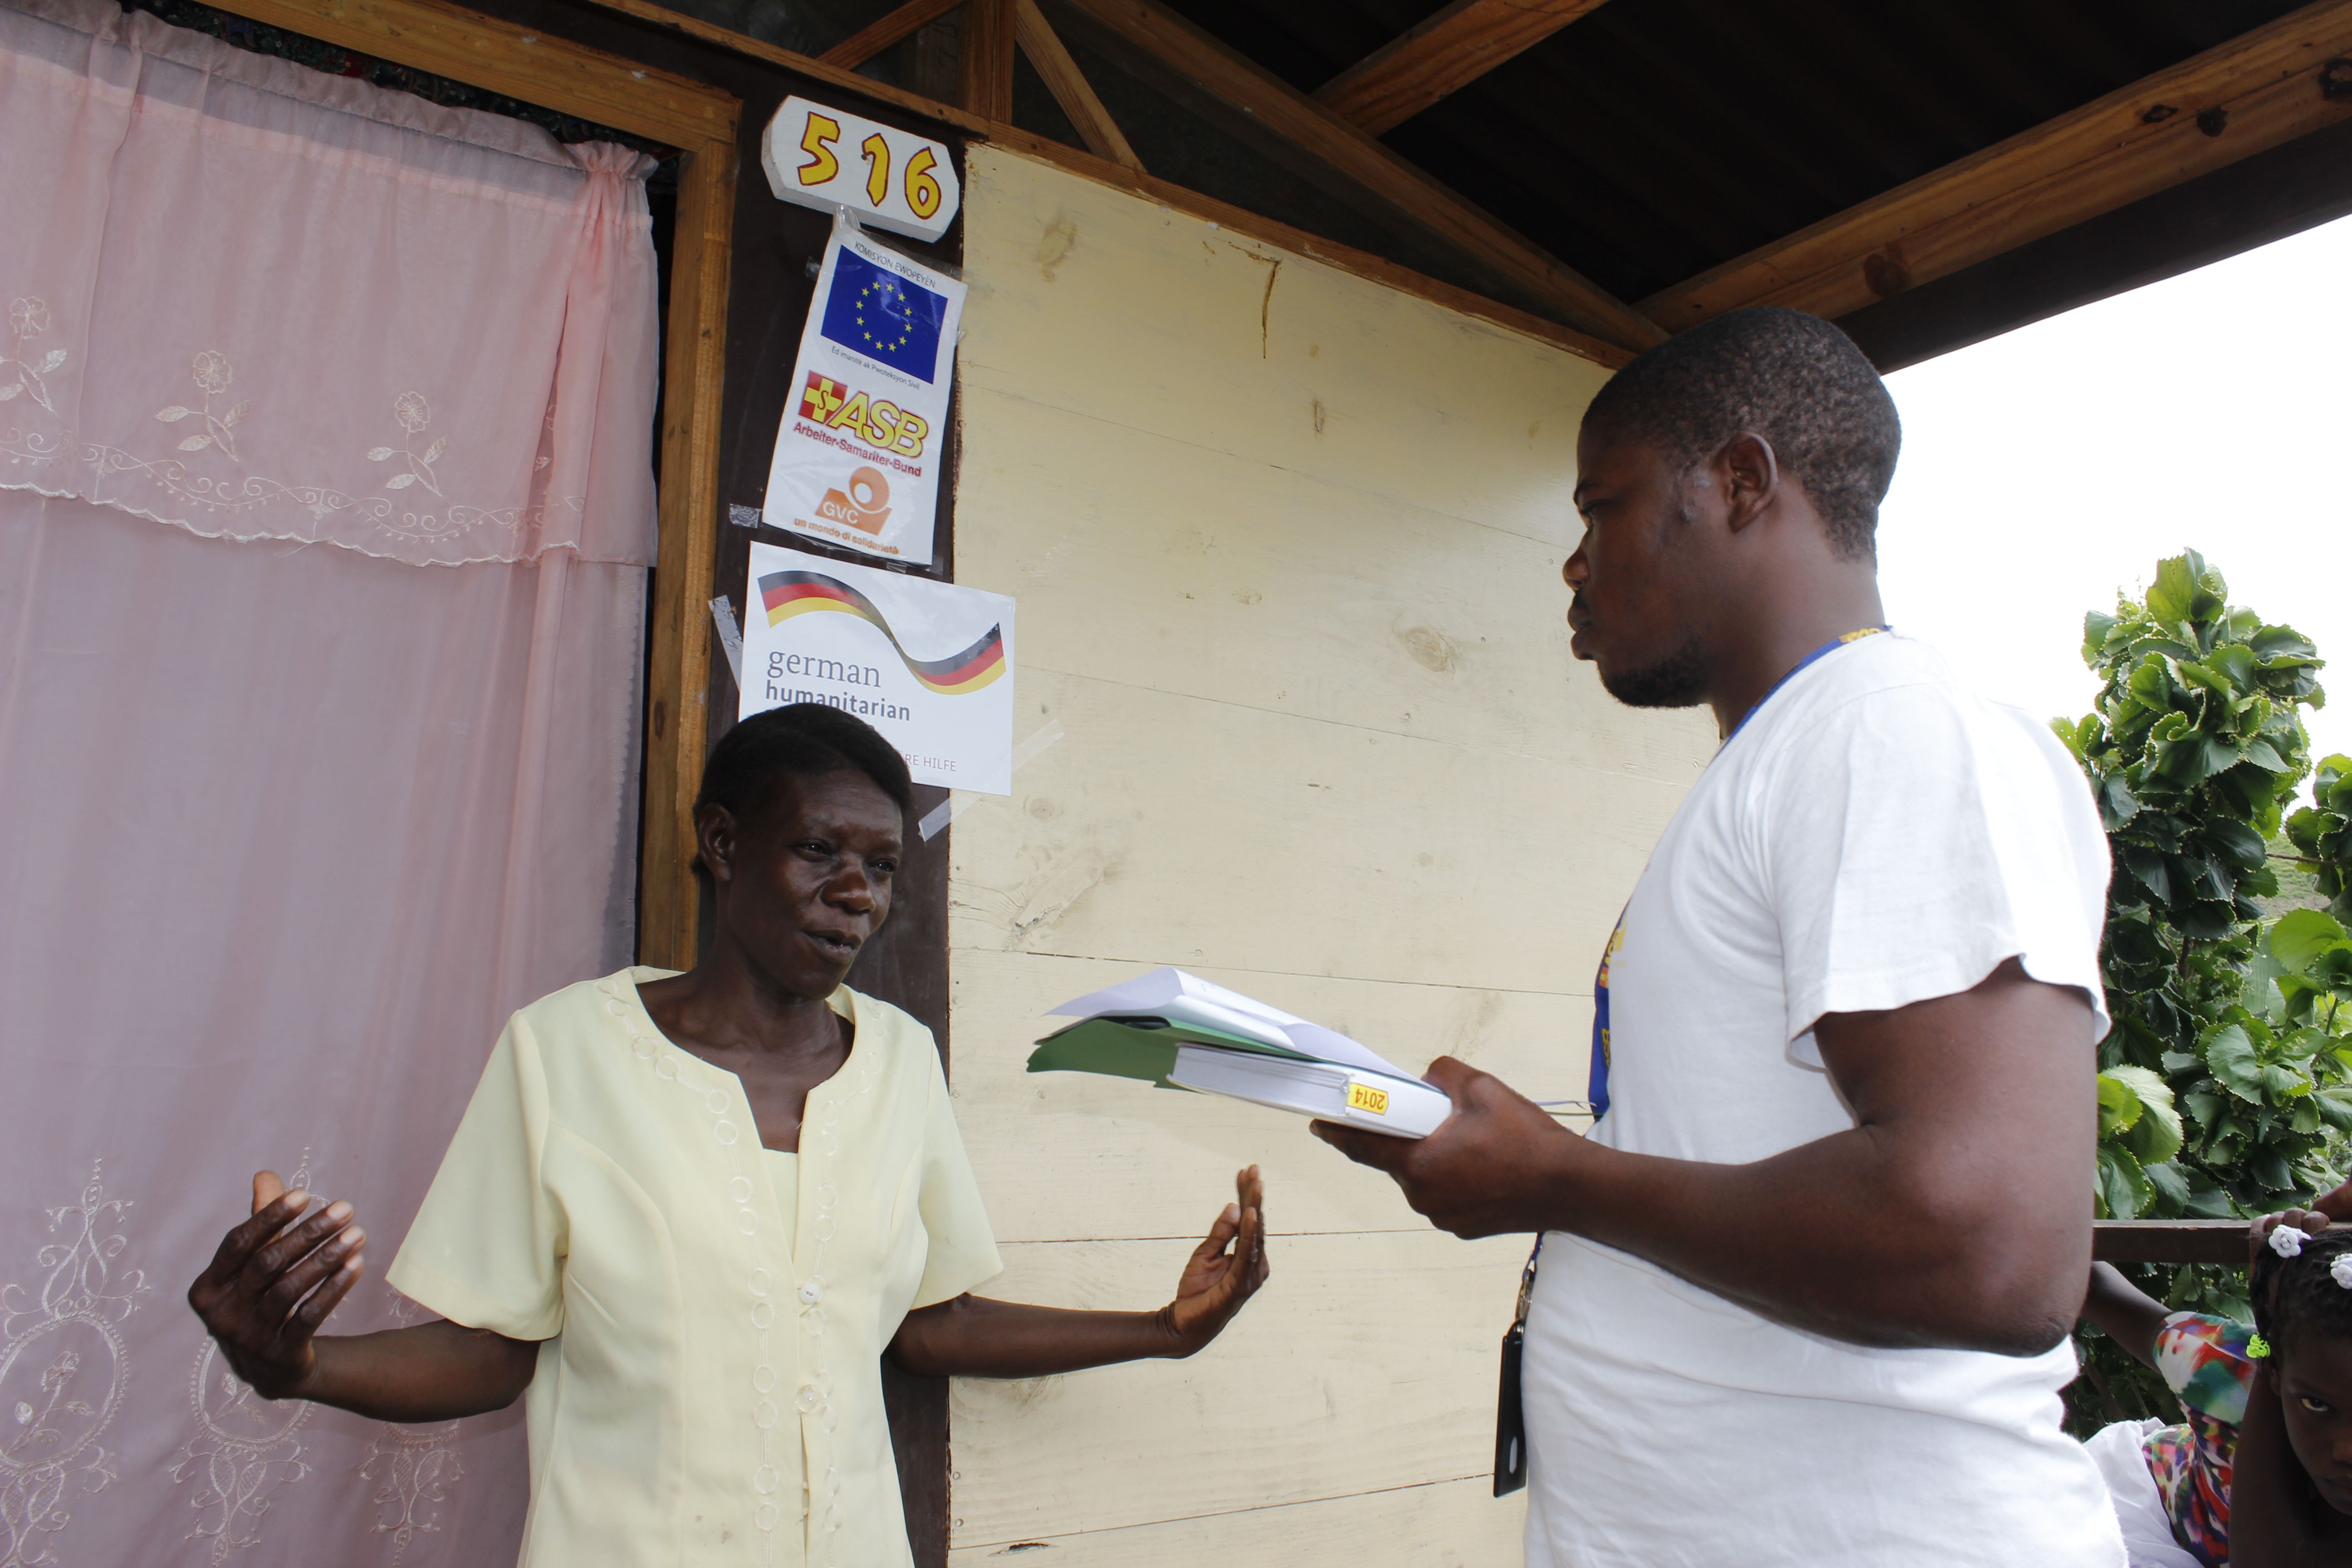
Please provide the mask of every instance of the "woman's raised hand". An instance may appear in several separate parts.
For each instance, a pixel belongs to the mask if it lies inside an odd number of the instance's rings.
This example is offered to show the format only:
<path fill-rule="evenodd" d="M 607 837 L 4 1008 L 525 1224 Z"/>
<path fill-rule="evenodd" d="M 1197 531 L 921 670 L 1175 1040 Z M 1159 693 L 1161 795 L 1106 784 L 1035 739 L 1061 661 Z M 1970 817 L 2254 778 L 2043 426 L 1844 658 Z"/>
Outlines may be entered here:
<path fill-rule="evenodd" d="M 1187 1354 L 1211 1342 L 1270 1276 L 1265 1240 L 1262 1179 L 1255 1164 L 1236 1173 L 1237 1201 L 1227 1205 L 1185 1265 L 1174 1300 L 1162 1312 Z"/>
<path fill-rule="evenodd" d="M 254 1177 L 251 1218 L 226 1233 L 212 1263 L 189 1288 L 188 1300 L 237 1375 L 267 1399 L 298 1397 L 315 1363 L 312 1338 L 320 1324 L 362 1277 L 364 1233 L 353 1221 L 352 1205 L 339 1200 L 303 1218 L 310 1194 L 299 1190 L 288 1192 L 277 1173 L 264 1171 Z"/>

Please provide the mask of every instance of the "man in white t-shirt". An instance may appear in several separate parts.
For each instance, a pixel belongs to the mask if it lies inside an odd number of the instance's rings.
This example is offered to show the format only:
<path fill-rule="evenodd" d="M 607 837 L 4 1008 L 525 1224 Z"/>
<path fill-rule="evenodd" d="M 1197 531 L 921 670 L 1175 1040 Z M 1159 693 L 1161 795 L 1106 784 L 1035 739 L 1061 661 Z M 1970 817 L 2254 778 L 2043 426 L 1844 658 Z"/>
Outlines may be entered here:
<path fill-rule="evenodd" d="M 1626 908 L 1596 991 L 1593 1132 L 1580 1139 L 1494 1078 L 1446 1058 L 1429 1070 L 1457 1110 L 1419 1143 L 1318 1123 L 1321 1136 L 1394 1175 L 1415 1208 L 1456 1235 L 1541 1234 L 1521 1375 L 1530 1470 L 1529 1568 L 2121 1568 L 2125 1553 L 2097 1471 L 2059 1426 L 2089 1256 L 2096 1040 L 2105 1031 L 2096 958 L 2109 862 L 2084 779 L 2042 723 L 1971 692 L 1932 648 L 1884 630 L 1872 539 L 1900 440 L 1895 406 L 1871 365 L 1835 326 L 1793 311 L 1753 309 L 1715 319 L 1634 359 L 1592 402 L 1578 446 L 1582 542 L 1565 565 L 1574 649 L 1619 700 L 1643 707 L 1711 706 L 1726 740 L 1670 823 Z"/>

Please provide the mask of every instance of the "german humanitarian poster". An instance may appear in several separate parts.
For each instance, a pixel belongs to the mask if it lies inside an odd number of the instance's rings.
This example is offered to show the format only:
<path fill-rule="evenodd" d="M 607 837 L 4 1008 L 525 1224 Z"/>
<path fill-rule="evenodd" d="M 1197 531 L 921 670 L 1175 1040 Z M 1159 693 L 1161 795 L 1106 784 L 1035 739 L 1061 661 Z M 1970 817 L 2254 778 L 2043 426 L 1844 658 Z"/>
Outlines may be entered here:
<path fill-rule="evenodd" d="M 874 242 L 845 217 L 838 217 L 821 266 L 772 458 L 762 512 L 767 524 L 877 555 L 921 565 L 931 562 L 940 468 L 964 285 Z"/>
<path fill-rule="evenodd" d="M 917 783 L 1001 795 L 1010 794 L 1013 705 L 1013 600 L 1006 596 L 759 543 L 751 544 L 739 718 L 793 702 L 822 702 L 864 718 L 901 751 Z"/>

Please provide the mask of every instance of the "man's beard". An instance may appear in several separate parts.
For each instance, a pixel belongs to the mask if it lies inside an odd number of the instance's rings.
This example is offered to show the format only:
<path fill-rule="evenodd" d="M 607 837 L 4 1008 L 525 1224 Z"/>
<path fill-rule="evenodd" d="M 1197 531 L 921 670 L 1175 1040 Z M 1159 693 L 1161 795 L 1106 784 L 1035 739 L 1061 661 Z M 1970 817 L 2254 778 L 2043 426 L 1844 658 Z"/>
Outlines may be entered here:
<path fill-rule="evenodd" d="M 1674 653 L 1644 668 L 1601 677 L 1602 687 L 1613 698 L 1631 708 L 1677 709 L 1696 706 L 1706 699 L 1701 643 L 1696 636 Z"/>

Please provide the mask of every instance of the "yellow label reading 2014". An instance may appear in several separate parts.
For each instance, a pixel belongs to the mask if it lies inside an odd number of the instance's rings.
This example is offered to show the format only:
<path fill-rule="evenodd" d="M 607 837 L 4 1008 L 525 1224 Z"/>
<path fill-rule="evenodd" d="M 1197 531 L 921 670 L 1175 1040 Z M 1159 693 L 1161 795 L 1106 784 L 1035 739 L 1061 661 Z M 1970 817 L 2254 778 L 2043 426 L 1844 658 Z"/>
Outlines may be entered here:
<path fill-rule="evenodd" d="M 1352 1082 L 1349 1085 L 1348 1104 L 1349 1109 L 1381 1116 L 1387 1115 L 1390 1097 L 1388 1091 L 1360 1083 Z"/>

